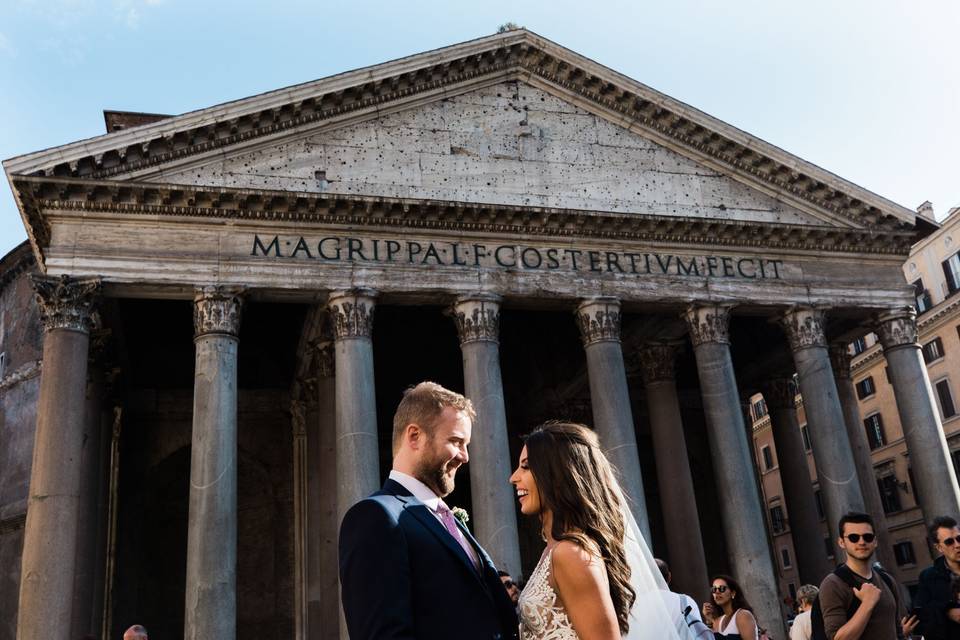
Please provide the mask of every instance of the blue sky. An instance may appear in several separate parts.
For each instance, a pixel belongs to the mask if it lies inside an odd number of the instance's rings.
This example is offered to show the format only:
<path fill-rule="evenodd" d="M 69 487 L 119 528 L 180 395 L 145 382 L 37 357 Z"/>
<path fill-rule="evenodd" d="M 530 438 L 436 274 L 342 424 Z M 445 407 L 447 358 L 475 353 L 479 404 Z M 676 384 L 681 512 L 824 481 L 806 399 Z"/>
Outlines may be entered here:
<path fill-rule="evenodd" d="M 155 0 L 1 0 L 0 19 L 0 158 L 7 158 L 103 133 L 102 109 L 180 113 L 486 35 L 505 22 L 513 21 L 909 208 L 931 200 L 939 217 L 960 203 L 960 4 L 954 0 L 713 1 L 693 0 L 610 2 L 527 1 L 439 2 L 417 1 L 286 2 Z M 26 237 L 8 185 L 0 186 L 0 256 Z"/>

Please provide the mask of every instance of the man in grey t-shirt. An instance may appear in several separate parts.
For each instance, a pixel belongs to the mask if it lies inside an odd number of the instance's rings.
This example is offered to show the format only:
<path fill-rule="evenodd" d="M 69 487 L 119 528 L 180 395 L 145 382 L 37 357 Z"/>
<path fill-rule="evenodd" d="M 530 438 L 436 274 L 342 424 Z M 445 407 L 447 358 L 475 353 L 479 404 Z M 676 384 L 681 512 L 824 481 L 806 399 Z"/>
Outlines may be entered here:
<path fill-rule="evenodd" d="M 689 628 L 691 636 L 699 640 L 714 640 L 714 634 L 702 620 L 696 603 L 690 596 L 672 591 L 666 590 L 662 592 L 664 601 L 668 609 L 674 616 L 674 622 L 675 628 L 680 629 L 685 625 Z M 668 588 L 672 580 L 672 575 L 666 562 L 660 559 L 654 559 Z"/>

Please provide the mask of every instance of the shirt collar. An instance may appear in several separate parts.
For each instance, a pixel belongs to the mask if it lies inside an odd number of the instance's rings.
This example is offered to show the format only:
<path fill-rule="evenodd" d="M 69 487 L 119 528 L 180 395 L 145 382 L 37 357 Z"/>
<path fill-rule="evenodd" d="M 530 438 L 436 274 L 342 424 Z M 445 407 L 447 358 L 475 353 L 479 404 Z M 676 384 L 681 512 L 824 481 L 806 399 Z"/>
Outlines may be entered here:
<path fill-rule="evenodd" d="M 427 506 L 431 511 L 436 512 L 442 502 L 441 498 L 436 495 L 433 490 L 428 487 L 418 479 L 397 470 L 391 470 L 388 477 L 401 485 L 405 488 L 416 498 Z"/>

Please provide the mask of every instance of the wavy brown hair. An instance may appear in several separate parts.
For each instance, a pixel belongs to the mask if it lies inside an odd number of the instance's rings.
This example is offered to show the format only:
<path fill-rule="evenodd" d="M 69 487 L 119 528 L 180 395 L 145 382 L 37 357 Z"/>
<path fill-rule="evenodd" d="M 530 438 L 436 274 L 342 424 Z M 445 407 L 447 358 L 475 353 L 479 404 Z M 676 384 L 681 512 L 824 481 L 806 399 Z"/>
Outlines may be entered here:
<path fill-rule="evenodd" d="M 563 422 L 547 422 L 537 427 L 525 438 L 529 468 L 536 482 L 543 510 L 549 510 L 552 515 L 551 535 L 554 539 L 571 541 L 603 560 L 608 578 L 610 595 L 622 634 L 627 634 L 629 612 L 637 596 L 630 584 L 631 571 L 627 562 L 624 545 L 625 529 L 624 512 L 612 467 L 600 448 L 596 434 L 585 425 Z"/>

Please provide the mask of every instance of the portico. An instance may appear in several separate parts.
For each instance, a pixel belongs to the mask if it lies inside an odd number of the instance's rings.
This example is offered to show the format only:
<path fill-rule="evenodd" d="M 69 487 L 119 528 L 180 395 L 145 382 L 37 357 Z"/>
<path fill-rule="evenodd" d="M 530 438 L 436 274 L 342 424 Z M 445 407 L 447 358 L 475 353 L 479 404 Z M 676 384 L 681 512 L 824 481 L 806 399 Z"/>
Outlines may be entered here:
<path fill-rule="evenodd" d="M 191 114 L 5 162 L 41 269 L 71 295 L 59 298 L 70 318 L 86 314 L 93 291 L 112 311 L 97 320 L 120 335 L 137 336 L 136 323 L 156 322 L 151 339 L 132 337 L 120 352 L 135 360 L 165 349 L 177 363 L 191 347 L 189 331 L 162 329 L 187 322 L 194 305 L 193 378 L 181 398 L 144 409 L 135 453 L 160 446 L 168 414 L 191 417 L 165 455 L 148 455 L 157 470 L 181 451 L 192 454 L 171 468 L 187 474 L 185 550 L 186 574 L 164 583 L 174 599 L 182 595 L 184 637 L 246 638 L 255 612 L 242 604 L 257 580 L 269 581 L 275 607 L 297 638 L 337 638 L 335 530 L 347 507 L 379 487 L 389 466 L 389 420 L 403 387 L 427 377 L 465 391 L 478 409 L 469 462 L 451 502 L 470 507 L 472 529 L 497 563 L 515 576 L 529 572 L 539 554 L 535 523 L 519 520 L 508 477 L 525 431 L 548 418 L 582 420 L 597 429 L 650 544 L 673 564 L 677 580 L 694 591 L 709 572 L 732 571 L 745 586 L 767 629 L 785 626 L 739 397 L 788 371 L 799 374 L 830 522 L 866 504 L 827 345 L 849 340 L 880 325 L 902 411 L 916 426 L 908 437 L 915 466 L 953 477 L 932 397 L 917 351 L 912 289 L 902 280 L 901 259 L 933 225 L 911 212 L 522 29 L 232 104 L 204 115 Z M 32 504 L 26 527 L 19 637 L 32 637 L 45 609 L 70 600 L 75 570 L 42 554 L 54 518 Z M 52 391 L 41 394 L 37 446 L 71 462 L 56 472 L 43 455 L 35 458 L 31 496 L 85 472 L 74 441 L 54 442 L 49 424 L 74 435 L 80 427 L 50 408 Z M 47 324 L 44 387 L 82 388 L 86 374 L 86 332 Z M 120 583 L 135 586 L 145 544 L 130 536 L 115 548 Z M 155 372 L 132 378 L 117 403 L 143 407 L 145 391 L 178 386 Z M 949 496 L 927 489 L 920 476 L 926 511 L 960 506 L 956 481 Z M 269 544 L 243 532 L 261 506 L 276 538 Z M 111 615 L 96 618 L 109 633 L 139 605 L 119 597 Z M 79 539 L 75 506 L 57 525 L 65 541 Z M 118 518 L 129 517 L 136 495 L 124 495 L 121 475 Z M 243 571 L 269 564 L 255 554 L 271 555 L 274 579 Z M 800 482 L 790 490 L 809 512 L 811 495 Z M 288 455 L 289 477 L 277 475 L 274 457 Z M 148 472 L 137 481 L 149 489 L 157 482 Z M 723 541 L 704 545 L 701 532 Z"/>

